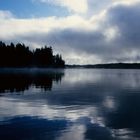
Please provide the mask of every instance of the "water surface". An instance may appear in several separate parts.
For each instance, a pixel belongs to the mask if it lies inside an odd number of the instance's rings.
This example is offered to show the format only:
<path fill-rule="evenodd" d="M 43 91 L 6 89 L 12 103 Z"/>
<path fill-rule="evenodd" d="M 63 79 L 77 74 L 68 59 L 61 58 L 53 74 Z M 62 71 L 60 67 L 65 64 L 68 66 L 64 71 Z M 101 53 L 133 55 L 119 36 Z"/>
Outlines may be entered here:
<path fill-rule="evenodd" d="M 140 70 L 117 70 L 91 69 L 60 69 L 56 70 L 50 69 L 4 69 L 0 71 L 0 138 L 4 140 L 115 140 L 136 140 L 140 139 Z"/>

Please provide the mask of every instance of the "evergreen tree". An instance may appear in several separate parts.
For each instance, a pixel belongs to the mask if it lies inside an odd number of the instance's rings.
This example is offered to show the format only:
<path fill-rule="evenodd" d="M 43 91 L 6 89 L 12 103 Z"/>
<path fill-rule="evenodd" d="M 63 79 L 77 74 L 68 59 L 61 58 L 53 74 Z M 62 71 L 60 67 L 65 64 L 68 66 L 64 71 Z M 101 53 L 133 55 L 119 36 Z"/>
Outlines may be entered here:
<path fill-rule="evenodd" d="M 38 48 L 32 51 L 30 51 L 28 46 L 25 46 L 25 44 L 18 43 L 15 45 L 12 43 L 9 45 L 4 44 L 6 43 L 0 42 L 0 67 L 30 67 L 34 66 L 35 67 L 64 67 L 65 65 L 65 63 L 61 56 L 62 55 L 56 54 L 58 55 L 53 55 L 53 52 L 52 47 L 47 47 L 47 46 L 40 48 Z"/>

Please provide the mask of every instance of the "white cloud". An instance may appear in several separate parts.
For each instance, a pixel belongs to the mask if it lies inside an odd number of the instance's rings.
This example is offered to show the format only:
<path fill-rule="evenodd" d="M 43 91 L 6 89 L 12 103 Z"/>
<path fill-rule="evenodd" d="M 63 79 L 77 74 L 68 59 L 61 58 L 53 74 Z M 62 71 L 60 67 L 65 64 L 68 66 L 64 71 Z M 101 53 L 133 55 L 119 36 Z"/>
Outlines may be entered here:
<path fill-rule="evenodd" d="M 0 19 L 6 19 L 13 18 L 14 17 L 12 13 L 10 11 L 4 10 L 6 11 L 0 10 Z"/>
<path fill-rule="evenodd" d="M 77 13 L 86 13 L 88 9 L 88 5 L 87 0 L 32 0 L 35 1 L 39 1 L 43 3 L 51 4 L 63 7 L 65 7 L 69 10 Z"/>
<path fill-rule="evenodd" d="M 119 36 L 119 32 L 117 28 L 118 27 L 111 27 L 104 30 L 104 32 L 105 38 L 106 36 L 106 41 L 112 41 L 114 39 L 118 36 Z"/>
<path fill-rule="evenodd" d="M 0 34 L 0 38 L 2 39 L 10 37 L 15 37 L 13 36 L 25 34 L 37 32 L 35 33 L 45 33 L 47 34 L 52 31 L 56 29 L 61 30 L 68 29 L 68 28 L 73 30 L 76 29 L 83 29 L 83 28 L 87 30 L 91 28 L 92 28 L 92 24 L 91 24 L 83 18 L 79 16 L 74 15 L 63 18 L 52 17 L 42 18 L 23 19 L 12 18 L 8 18 L 6 14 L 6 16 L 2 15 L 5 18 L 0 19 L 0 29 L 2 33 Z"/>

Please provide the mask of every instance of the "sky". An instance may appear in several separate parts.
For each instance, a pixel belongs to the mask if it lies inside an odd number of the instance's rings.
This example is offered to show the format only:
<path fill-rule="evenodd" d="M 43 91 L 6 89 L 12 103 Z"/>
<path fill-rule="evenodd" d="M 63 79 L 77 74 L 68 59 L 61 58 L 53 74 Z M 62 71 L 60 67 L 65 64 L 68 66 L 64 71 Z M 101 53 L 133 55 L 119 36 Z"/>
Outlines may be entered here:
<path fill-rule="evenodd" d="M 140 0 L 0 0 L 0 40 L 8 43 L 13 42 L 15 43 L 20 42 L 30 46 L 31 50 L 45 45 L 53 47 L 54 53 L 60 53 L 65 60 L 67 64 L 95 64 L 99 63 L 134 62 L 140 62 Z"/>

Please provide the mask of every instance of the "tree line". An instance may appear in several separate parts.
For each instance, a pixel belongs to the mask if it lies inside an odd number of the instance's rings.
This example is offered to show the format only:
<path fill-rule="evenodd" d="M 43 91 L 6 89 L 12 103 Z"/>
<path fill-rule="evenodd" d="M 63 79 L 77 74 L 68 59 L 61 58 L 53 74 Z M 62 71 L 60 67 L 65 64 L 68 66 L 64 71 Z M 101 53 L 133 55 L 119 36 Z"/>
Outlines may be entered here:
<path fill-rule="evenodd" d="M 52 47 L 49 47 L 45 46 L 41 48 L 36 48 L 35 50 L 31 51 L 27 45 L 21 43 L 13 44 L 15 43 L 8 44 L 8 45 L 1 41 L 0 42 L 0 67 L 63 67 L 65 66 L 65 62 L 60 54 L 53 55 L 53 52 Z"/>

